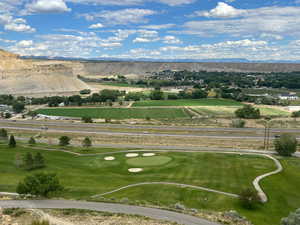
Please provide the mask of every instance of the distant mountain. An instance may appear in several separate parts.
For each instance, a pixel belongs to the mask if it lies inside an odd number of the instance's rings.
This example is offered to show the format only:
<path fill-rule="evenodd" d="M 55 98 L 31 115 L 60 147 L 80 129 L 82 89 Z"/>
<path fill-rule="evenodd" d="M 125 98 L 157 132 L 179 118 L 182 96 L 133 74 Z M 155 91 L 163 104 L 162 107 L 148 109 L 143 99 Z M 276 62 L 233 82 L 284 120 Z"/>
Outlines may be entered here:
<path fill-rule="evenodd" d="M 204 59 L 166 59 L 144 58 L 138 58 L 134 59 L 130 58 L 115 58 L 111 57 L 87 58 L 79 58 L 73 57 L 75 58 L 67 57 L 57 57 L 37 56 L 23 56 L 20 58 L 27 59 L 31 59 L 52 60 L 56 60 L 77 61 L 111 61 L 132 62 L 167 62 L 186 63 L 190 62 L 199 63 L 203 62 L 203 63 L 207 62 L 222 63 L 300 63 L 300 60 L 250 60 L 243 58 L 226 58 Z"/>

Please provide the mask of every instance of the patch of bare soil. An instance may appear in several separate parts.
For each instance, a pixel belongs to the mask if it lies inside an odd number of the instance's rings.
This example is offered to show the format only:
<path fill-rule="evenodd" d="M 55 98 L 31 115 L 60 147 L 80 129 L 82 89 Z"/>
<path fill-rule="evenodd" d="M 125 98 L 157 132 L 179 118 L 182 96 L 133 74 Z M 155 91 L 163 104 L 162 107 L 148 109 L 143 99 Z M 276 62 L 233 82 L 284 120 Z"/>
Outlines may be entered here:
<path fill-rule="evenodd" d="M 0 225 L 31 225 L 32 222 L 38 220 L 46 220 L 50 222 L 50 225 L 174 225 L 174 223 L 170 223 L 161 221 L 157 221 L 143 217 L 123 215 L 113 214 L 108 213 L 94 212 L 79 210 L 33 210 L 11 209 L 7 209 L 3 210 L 0 210 Z"/>

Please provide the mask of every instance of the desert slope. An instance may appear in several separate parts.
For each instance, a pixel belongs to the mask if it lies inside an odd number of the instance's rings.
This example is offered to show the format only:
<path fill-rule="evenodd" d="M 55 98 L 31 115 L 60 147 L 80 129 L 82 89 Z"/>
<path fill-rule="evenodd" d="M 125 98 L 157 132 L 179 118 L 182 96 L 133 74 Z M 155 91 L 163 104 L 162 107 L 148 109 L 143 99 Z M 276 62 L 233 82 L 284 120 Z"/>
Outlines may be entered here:
<path fill-rule="evenodd" d="M 73 92 L 81 90 L 89 87 L 85 83 L 81 81 L 73 74 L 73 69 L 59 62 L 52 62 L 46 63 L 42 61 L 24 60 L 20 59 L 17 55 L 0 50 L 0 94 L 29 94 L 44 93 Z"/>

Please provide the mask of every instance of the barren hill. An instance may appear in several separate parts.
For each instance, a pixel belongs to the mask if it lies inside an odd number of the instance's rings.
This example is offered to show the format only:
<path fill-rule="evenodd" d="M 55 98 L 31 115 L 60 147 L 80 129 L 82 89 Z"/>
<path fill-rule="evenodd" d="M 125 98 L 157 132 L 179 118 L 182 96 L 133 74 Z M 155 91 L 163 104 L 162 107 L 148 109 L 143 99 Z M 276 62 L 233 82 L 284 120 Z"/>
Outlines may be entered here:
<path fill-rule="evenodd" d="M 102 62 L 81 62 L 84 68 L 83 71 L 84 71 L 82 75 L 85 73 L 89 75 L 104 75 L 119 74 L 124 75 L 129 74 L 146 75 L 147 73 L 163 71 L 164 70 L 177 70 L 200 71 L 216 71 L 239 72 L 285 72 L 300 71 L 300 64 L 274 63 L 213 63 L 209 62 L 205 63 L 179 63 L 157 62 Z"/>
<path fill-rule="evenodd" d="M 54 63 L 39 61 L 28 60 L 24 60 L 20 59 L 17 55 L 0 50 L 0 94 L 25 94 L 48 93 L 69 92 L 73 92 L 88 88 L 88 86 L 77 78 L 73 73 L 73 69 L 59 62 Z"/>
<path fill-rule="evenodd" d="M 300 64 L 274 63 L 213 63 L 209 62 L 205 63 L 185 63 L 151 62 L 97 61 L 89 61 L 47 60 L 22 59 L 17 55 L 4 51 L 0 49 L 0 94 L 21 94 L 25 95 L 38 94 L 42 95 L 64 93 L 73 93 L 83 89 L 90 88 L 87 84 L 78 79 L 77 75 L 85 76 L 110 75 L 126 75 L 145 76 L 151 73 L 166 70 L 210 71 L 245 72 L 285 72 L 300 71 Z"/>

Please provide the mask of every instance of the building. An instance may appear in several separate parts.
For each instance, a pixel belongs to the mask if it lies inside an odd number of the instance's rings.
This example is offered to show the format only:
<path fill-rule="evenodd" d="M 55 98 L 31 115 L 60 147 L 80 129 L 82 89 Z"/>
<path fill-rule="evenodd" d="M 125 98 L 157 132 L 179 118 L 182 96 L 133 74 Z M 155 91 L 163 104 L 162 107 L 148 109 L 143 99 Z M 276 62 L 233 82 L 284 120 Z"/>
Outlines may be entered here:
<path fill-rule="evenodd" d="M 278 96 L 280 100 L 298 100 L 299 98 L 296 94 L 290 93 L 288 94 L 281 94 Z"/>

